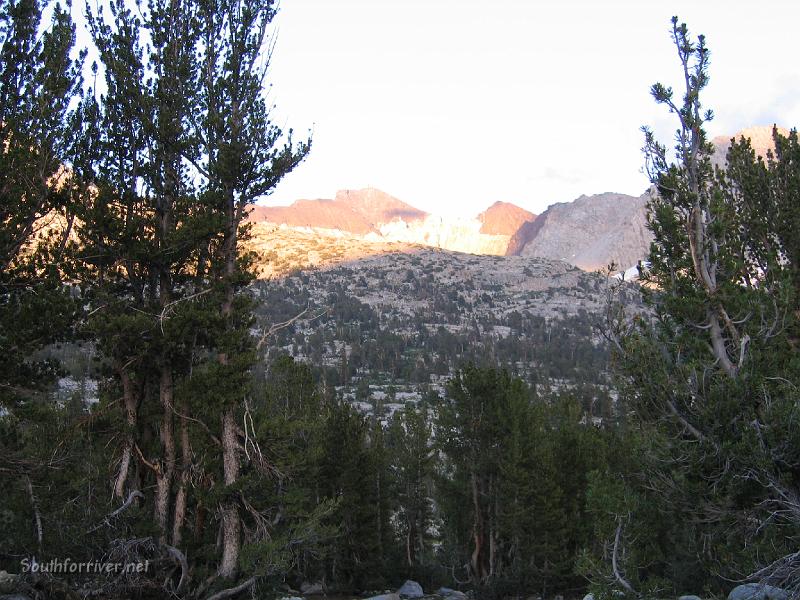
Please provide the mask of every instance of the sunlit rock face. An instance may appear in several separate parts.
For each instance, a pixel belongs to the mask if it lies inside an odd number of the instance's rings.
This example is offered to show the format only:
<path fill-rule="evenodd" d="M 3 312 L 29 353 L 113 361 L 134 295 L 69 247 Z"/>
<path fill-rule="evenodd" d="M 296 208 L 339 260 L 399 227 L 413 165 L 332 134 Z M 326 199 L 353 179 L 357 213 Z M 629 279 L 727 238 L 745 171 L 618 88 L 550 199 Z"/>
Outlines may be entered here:
<path fill-rule="evenodd" d="M 531 223 L 536 219 L 536 215 L 522 208 L 511 203 L 498 201 L 493 204 L 485 211 L 479 214 L 477 218 L 481 223 L 481 227 L 480 232 L 484 234 L 513 236 L 527 223 Z"/>
<path fill-rule="evenodd" d="M 380 225 L 398 219 L 408 223 L 424 219 L 428 214 L 375 188 L 368 188 L 361 190 L 340 190 L 333 199 L 296 200 L 291 206 L 279 207 L 255 206 L 250 216 L 251 222 L 268 222 L 296 227 L 303 227 L 338 230 L 349 233 L 363 235 L 377 232 Z"/>
<path fill-rule="evenodd" d="M 602 270 L 612 264 L 619 270 L 629 270 L 647 257 L 653 237 L 647 226 L 647 206 L 650 191 L 639 196 L 611 193 L 582 196 L 571 202 L 553 204 L 539 216 L 509 202 L 496 202 L 477 216 L 444 217 L 430 214 L 375 188 L 357 190 L 340 190 L 333 199 L 300 200 L 287 207 L 255 207 L 249 219 L 256 224 L 253 245 L 269 252 L 268 246 L 278 238 L 282 240 L 294 239 L 304 249 L 301 257 L 295 257 L 300 263 L 320 266 L 360 256 L 400 251 L 404 248 L 431 247 L 464 253 L 500 256 L 517 256 L 564 261 L 585 270 Z M 772 125 L 746 128 L 731 136 L 718 136 L 712 140 L 715 150 L 712 161 L 723 168 L 731 138 L 747 137 L 757 154 L 763 157 L 774 147 Z M 277 264 L 285 264 L 290 252 L 286 251 Z M 790 133 L 784 128 L 777 128 L 782 135 Z M 273 267 L 263 265 L 268 272 Z"/>
<path fill-rule="evenodd" d="M 509 251 L 512 239 L 521 225 L 534 221 L 535 215 L 510 203 L 498 202 L 475 218 L 459 217 L 454 218 L 431 215 L 374 188 L 360 190 L 343 190 L 338 192 L 334 199 L 300 200 L 287 207 L 255 207 L 250 217 L 253 223 L 270 223 L 301 229 L 301 233 L 317 230 L 326 232 L 322 237 L 328 238 L 336 231 L 352 236 L 358 236 L 362 241 L 381 244 L 396 243 L 420 245 L 473 254 L 503 255 L 516 253 Z"/>
<path fill-rule="evenodd" d="M 768 151 L 774 150 L 773 129 L 773 125 L 767 126 L 756 126 L 743 129 L 732 135 L 723 135 L 715 137 L 712 141 L 716 151 L 712 157 L 712 163 L 724 168 L 728 151 L 733 137 L 738 140 L 741 138 L 749 139 L 751 146 L 758 156 L 766 159 Z M 790 131 L 782 127 L 777 127 L 778 132 L 784 136 L 788 136 Z"/>
<path fill-rule="evenodd" d="M 429 246 L 448 250 L 473 254 L 505 255 L 508 247 L 511 235 L 494 235 L 481 233 L 482 223 L 479 219 L 457 218 L 448 218 L 432 215 L 428 215 L 425 220 L 409 223 L 398 219 L 380 226 L 380 237 L 387 241 L 401 242 Z"/>
<path fill-rule="evenodd" d="M 613 193 L 605 193 L 591 196 L 581 196 L 572 202 L 553 204 L 536 219 L 528 240 L 520 252 L 522 256 L 538 257 L 566 261 L 585 270 L 603 269 L 612 263 L 623 269 L 635 264 L 647 255 L 652 235 L 646 226 L 646 205 L 649 198 L 648 192 L 639 197 Z"/>
<path fill-rule="evenodd" d="M 444 217 L 423 212 L 381 191 L 371 188 L 364 190 L 346 190 L 338 192 L 333 200 L 301 200 L 288 207 L 257 207 L 250 219 L 262 228 L 267 223 L 282 226 L 286 235 L 295 230 L 298 237 L 313 236 L 324 246 L 347 244 L 359 247 L 362 253 L 371 245 L 378 254 L 390 245 L 424 246 L 465 253 L 501 256 L 517 255 L 562 260 L 588 270 L 601 269 L 613 262 L 623 269 L 635 264 L 646 255 L 651 237 L 646 228 L 645 208 L 646 195 L 638 198 L 621 194 L 603 194 L 579 198 L 573 202 L 556 204 L 539 216 L 508 202 L 497 202 L 475 217 Z M 338 253 L 331 250 L 326 253 L 323 248 L 320 257 Z"/>

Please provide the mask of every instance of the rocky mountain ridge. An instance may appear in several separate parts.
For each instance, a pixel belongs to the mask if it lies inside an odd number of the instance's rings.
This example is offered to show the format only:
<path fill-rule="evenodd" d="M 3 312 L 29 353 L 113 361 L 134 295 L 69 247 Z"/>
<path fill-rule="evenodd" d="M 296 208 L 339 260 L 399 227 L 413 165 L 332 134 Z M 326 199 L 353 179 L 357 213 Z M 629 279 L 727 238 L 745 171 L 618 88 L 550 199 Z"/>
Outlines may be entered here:
<path fill-rule="evenodd" d="M 573 201 L 553 204 L 538 216 L 512 203 L 499 201 L 475 217 L 446 218 L 428 213 L 375 188 L 341 190 L 332 199 L 300 200 L 287 207 L 256 207 L 250 217 L 256 225 L 256 245 L 266 245 L 265 238 L 258 239 L 258 235 L 270 236 L 276 226 L 285 227 L 284 234 L 296 231 L 301 237 L 312 231 L 321 239 L 336 245 L 349 244 L 358 247 L 361 254 L 380 253 L 397 245 L 424 246 L 471 254 L 502 256 L 522 256 L 565 261 L 587 271 L 602 270 L 612 264 L 621 270 L 628 269 L 647 256 L 653 236 L 647 227 L 647 206 L 651 191 L 638 196 L 608 192 L 589 196 L 583 195 Z M 748 137 L 755 151 L 763 157 L 772 146 L 772 126 L 746 128 L 733 136 L 719 136 L 713 140 L 716 150 L 712 160 L 722 167 L 732 137 Z M 346 251 L 330 249 L 319 254 L 317 262 L 325 263 L 324 254 L 345 255 Z M 779 128 L 781 134 L 788 134 L 787 130 Z"/>
<path fill-rule="evenodd" d="M 638 197 L 623 194 L 605 193 L 592 196 L 582 196 L 569 203 L 558 203 L 550 206 L 536 221 L 534 230 L 529 233 L 519 252 L 519 255 L 565 261 L 587 271 L 602 270 L 613 263 L 617 269 L 630 267 L 646 256 L 653 235 L 647 228 L 646 207 L 651 193 L 647 192 Z"/>

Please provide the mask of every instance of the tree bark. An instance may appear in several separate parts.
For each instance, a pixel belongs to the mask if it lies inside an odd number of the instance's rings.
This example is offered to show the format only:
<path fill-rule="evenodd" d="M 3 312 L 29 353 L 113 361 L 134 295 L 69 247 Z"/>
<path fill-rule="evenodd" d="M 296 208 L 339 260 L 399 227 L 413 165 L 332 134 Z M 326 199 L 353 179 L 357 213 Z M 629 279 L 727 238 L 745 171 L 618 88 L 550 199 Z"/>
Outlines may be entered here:
<path fill-rule="evenodd" d="M 238 506 L 234 498 L 226 498 L 223 503 L 222 510 L 222 556 L 218 572 L 221 577 L 232 578 L 236 574 L 241 538 L 241 527 Z M 224 483 L 226 487 L 235 484 L 239 475 L 239 460 L 236 435 L 236 425 L 233 407 L 229 407 L 224 410 L 222 417 L 222 435 Z"/>
<path fill-rule="evenodd" d="M 134 444 L 134 431 L 137 421 L 137 406 L 136 397 L 129 374 L 123 369 L 118 370 L 120 376 L 123 388 L 123 403 L 125 414 L 127 429 L 120 465 L 114 487 L 114 496 L 121 499 L 124 495 L 125 486 L 128 477 Z"/>
<path fill-rule="evenodd" d="M 238 249 L 238 228 L 241 216 L 232 189 L 228 189 L 226 194 L 225 215 L 225 237 L 222 248 L 224 267 L 223 277 L 224 295 L 221 311 L 226 320 L 226 328 L 233 328 L 231 321 L 235 291 L 233 281 L 236 271 L 236 261 Z M 222 556 L 217 574 L 223 577 L 232 578 L 236 573 L 241 540 L 241 526 L 238 505 L 234 498 L 226 496 L 222 506 Z M 232 399 L 226 399 L 222 415 L 223 482 L 226 487 L 235 484 L 239 477 L 240 461 L 238 450 L 235 408 Z M 218 355 L 218 360 L 221 365 L 228 365 L 230 359 L 224 348 Z"/>
<path fill-rule="evenodd" d="M 480 501 L 480 492 L 477 475 L 474 472 L 471 477 L 472 495 L 474 511 L 473 524 L 473 536 L 474 546 L 471 558 L 471 564 L 473 575 L 477 583 L 487 578 L 487 570 L 485 562 L 485 526 Z"/>
<path fill-rule="evenodd" d="M 174 473 L 176 456 L 174 434 L 173 403 L 173 378 L 171 369 L 169 365 L 162 365 L 159 391 L 162 410 L 162 417 L 160 435 L 162 450 L 162 458 L 156 471 L 156 486 L 155 517 L 161 532 L 161 542 L 166 544 L 169 527 L 169 520 L 171 489 Z"/>
<path fill-rule="evenodd" d="M 181 469 L 178 489 L 176 494 L 174 520 L 173 525 L 172 544 L 178 548 L 182 540 L 182 533 L 185 521 L 186 515 L 189 479 L 192 460 L 188 426 L 188 419 L 181 418 L 179 424 L 179 437 L 181 449 Z M 181 404 L 181 412 L 184 416 L 188 414 L 188 408 L 187 404 L 184 400 Z"/>

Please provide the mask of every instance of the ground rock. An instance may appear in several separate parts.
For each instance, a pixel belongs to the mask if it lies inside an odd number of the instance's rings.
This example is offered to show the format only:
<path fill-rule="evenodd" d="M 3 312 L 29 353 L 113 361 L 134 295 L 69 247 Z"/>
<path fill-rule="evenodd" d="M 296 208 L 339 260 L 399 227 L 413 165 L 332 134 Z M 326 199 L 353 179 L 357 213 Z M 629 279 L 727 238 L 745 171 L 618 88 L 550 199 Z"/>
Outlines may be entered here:
<path fill-rule="evenodd" d="M 324 594 L 325 592 L 323 584 L 319 582 L 311 583 L 305 582 L 300 585 L 300 590 L 303 595 L 315 595 Z"/>
<path fill-rule="evenodd" d="M 728 594 L 728 600 L 789 600 L 790 596 L 789 592 L 780 588 L 773 586 L 750 583 L 737 586 Z"/>
<path fill-rule="evenodd" d="M 678 600 L 702 600 L 701 598 L 695 595 L 685 595 L 679 597 Z"/>
<path fill-rule="evenodd" d="M 422 586 L 418 583 L 412 580 L 407 580 L 400 588 L 397 592 L 399 596 L 407 598 L 421 598 L 424 596 L 424 592 Z"/>
<path fill-rule="evenodd" d="M 400 596 L 396 593 L 389 593 L 371 597 L 364 600 L 400 600 Z"/>
<path fill-rule="evenodd" d="M 467 598 L 467 595 L 463 592 L 449 588 L 443 587 L 438 589 L 435 593 L 439 596 L 450 599 L 457 600 L 463 600 Z"/>

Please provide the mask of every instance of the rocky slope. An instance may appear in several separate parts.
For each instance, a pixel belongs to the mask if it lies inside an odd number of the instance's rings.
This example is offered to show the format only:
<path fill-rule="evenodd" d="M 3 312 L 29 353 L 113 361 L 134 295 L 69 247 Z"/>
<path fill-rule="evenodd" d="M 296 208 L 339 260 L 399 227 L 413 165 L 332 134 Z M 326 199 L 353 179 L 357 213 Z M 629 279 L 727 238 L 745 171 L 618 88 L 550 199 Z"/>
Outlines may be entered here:
<path fill-rule="evenodd" d="M 512 238 L 519 228 L 535 219 L 535 215 L 510 203 L 498 202 L 475 218 L 461 218 L 451 219 L 429 214 L 374 188 L 339 191 L 333 200 L 300 200 L 287 207 L 255 207 L 249 219 L 256 224 L 269 224 L 313 229 L 328 237 L 337 235 L 333 233 L 325 234 L 322 230 L 332 230 L 346 236 L 362 236 L 362 243 L 390 244 L 395 243 L 423 245 L 448 250 L 475 254 L 502 255 L 517 253 L 509 251 Z"/>
<path fill-rule="evenodd" d="M 600 406 L 612 397 L 607 370 L 608 353 L 602 333 L 609 291 L 619 283 L 560 261 L 519 256 L 507 257 L 473 255 L 422 247 L 406 248 L 314 269 L 290 269 L 289 275 L 255 283 L 251 289 L 258 305 L 258 329 L 270 332 L 274 324 L 291 322 L 271 336 L 267 359 L 285 353 L 311 366 L 325 386 L 369 413 L 388 416 L 408 402 L 414 403 L 430 392 L 439 393 L 457 368 L 467 363 L 503 365 L 541 389 L 580 389 L 588 404 Z M 631 315 L 646 312 L 636 286 L 624 284 L 616 290 Z"/>
<path fill-rule="evenodd" d="M 613 262 L 619 268 L 624 269 L 635 264 L 647 254 L 652 236 L 646 226 L 646 208 L 649 192 L 637 197 L 622 194 L 606 193 L 592 196 L 582 196 L 572 202 L 552 204 L 523 234 L 527 235 L 520 252 L 522 256 L 546 258 L 566 261 L 588 271 L 603 269 Z"/>
<path fill-rule="evenodd" d="M 446 218 L 430 214 L 422 222 L 410 223 L 403 221 L 394 221 L 380 226 L 381 240 L 416 244 L 463 253 L 501 256 L 507 254 L 510 237 L 509 235 L 481 233 L 482 224 L 478 219 L 462 218 Z"/>

